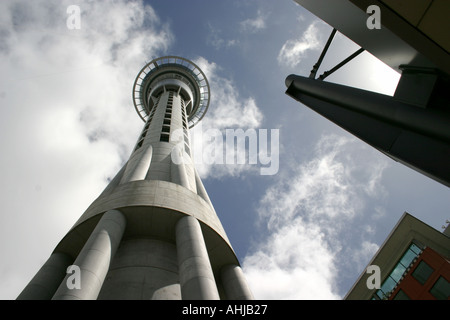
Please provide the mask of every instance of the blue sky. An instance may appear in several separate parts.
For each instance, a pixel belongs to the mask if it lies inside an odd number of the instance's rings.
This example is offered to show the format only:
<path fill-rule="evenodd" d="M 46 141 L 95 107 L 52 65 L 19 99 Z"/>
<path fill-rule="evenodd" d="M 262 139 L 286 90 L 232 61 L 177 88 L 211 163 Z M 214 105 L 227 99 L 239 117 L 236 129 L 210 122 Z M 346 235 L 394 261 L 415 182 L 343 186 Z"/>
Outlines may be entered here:
<path fill-rule="evenodd" d="M 179 55 L 194 61 L 205 71 L 211 86 L 211 105 L 202 123 L 202 129 L 256 129 L 279 129 L 279 171 L 273 175 L 260 175 L 260 165 L 204 164 L 197 165 L 211 199 L 242 265 L 256 298 L 265 299 L 342 299 L 405 210 L 439 230 L 449 217 L 450 201 L 448 188 L 396 163 L 284 94 L 284 78 L 292 73 L 308 76 L 332 29 L 291 0 L 205 1 L 101 1 L 3 0 L 0 4 L 0 66 L 3 76 L 0 82 L 0 144 L 3 150 L 0 167 L 3 210 L 0 216 L 0 280 L 0 299 L 14 299 L 43 263 L 59 241 L 88 206 L 99 194 L 129 155 L 143 124 L 132 107 L 131 91 L 135 76 L 146 61 L 165 55 Z M 326 80 L 393 95 L 399 75 L 365 52 Z M 333 43 L 321 69 L 325 71 L 356 50 L 358 46 L 339 34 Z M 73 3 L 81 8 L 81 30 L 68 30 L 66 8 Z"/>

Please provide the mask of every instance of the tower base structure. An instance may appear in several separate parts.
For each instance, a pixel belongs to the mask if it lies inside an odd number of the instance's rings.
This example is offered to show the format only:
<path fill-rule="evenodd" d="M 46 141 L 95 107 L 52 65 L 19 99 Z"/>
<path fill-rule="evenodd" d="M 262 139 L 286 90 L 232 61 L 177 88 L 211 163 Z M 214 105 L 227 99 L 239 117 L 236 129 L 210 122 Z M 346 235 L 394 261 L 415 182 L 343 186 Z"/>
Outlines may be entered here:
<path fill-rule="evenodd" d="M 164 181 L 149 181 L 144 180 L 131 182 L 115 187 L 110 186 L 88 209 L 59 244 L 44 265 L 18 297 L 19 300 L 44 300 L 49 299 L 62 300 L 123 299 L 144 300 L 151 299 L 171 300 L 186 299 L 190 300 L 205 299 L 209 300 L 222 299 L 254 299 L 246 282 L 234 252 L 214 211 L 209 203 L 196 194 L 179 185 Z M 80 267 L 81 289 L 70 288 L 72 273 L 67 271 L 70 266 Z M 120 173 L 111 183 L 120 179 Z"/>

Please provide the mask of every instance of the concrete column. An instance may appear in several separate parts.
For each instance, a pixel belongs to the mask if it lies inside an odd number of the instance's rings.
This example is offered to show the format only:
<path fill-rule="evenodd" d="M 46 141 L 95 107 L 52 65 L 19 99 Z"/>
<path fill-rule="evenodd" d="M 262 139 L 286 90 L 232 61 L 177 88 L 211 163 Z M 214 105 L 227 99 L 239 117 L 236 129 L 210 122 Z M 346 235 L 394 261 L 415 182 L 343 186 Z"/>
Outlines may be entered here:
<path fill-rule="evenodd" d="M 139 155 L 132 156 L 128 163 L 120 183 L 124 183 L 132 181 L 143 180 L 145 179 L 151 163 L 153 150 L 152 145 L 148 145 L 141 148 L 144 148 Z"/>
<path fill-rule="evenodd" d="M 80 271 L 80 279 L 81 289 L 69 289 L 67 285 L 67 280 L 72 274 L 67 275 L 61 284 L 53 297 L 53 300 L 93 300 L 97 298 L 109 268 L 112 259 L 122 238 L 126 223 L 126 219 L 120 211 L 116 210 L 110 210 L 105 213 L 100 220 L 76 259 L 73 265 L 79 267 Z"/>
<path fill-rule="evenodd" d="M 181 155 L 179 159 L 179 161 L 180 162 L 171 160 L 171 180 L 172 182 L 180 185 L 190 190 L 189 186 L 188 177 L 186 171 L 185 165 L 182 160 Z"/>
<path fill-rule="evenodd" d="M 177 252 L 182 299 L 185 300 L 216 300 L 220 299 L 204 240 L 199 222 L 193 216 L 187 216 L 180 219 L 176 226 L 176 238 Z"/>
<path fill-rule="evenodd" d="M 129 178 L 129 181 L 145 180 L 148 171 L 151 164 L 153 150 L 152 145 L 148 145 L 142 153 L 141 157 L 136 165 L 135 169 L 134 169 Z"/>
<path fill-rule="evenodd" d="M 63 253 L 55 252 L 49 258 L 24 289 L 17 298 L 17 300 L 50 300 L 66 275 L 66 269 L 74 260 L 68 255 Z"/>
<path fill-rule="evenodd" d="M 221 276 L 222 284 L 224 288 L 227 299 L 232 300 L 253 300 L 253 296 L 251 292 L 241 268 L 237 265 L 232 264 L 224 266 L 221 270 Z"/>

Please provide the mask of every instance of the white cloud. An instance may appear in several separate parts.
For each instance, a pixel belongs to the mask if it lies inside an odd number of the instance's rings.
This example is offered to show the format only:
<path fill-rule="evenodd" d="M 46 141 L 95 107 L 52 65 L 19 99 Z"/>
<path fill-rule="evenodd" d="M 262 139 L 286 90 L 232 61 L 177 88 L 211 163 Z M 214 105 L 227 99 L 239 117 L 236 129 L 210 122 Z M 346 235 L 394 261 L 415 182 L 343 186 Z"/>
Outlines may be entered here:
<path fill-rule="evenodd" d="M 247 280 L 251 287 L 256 299 L 339 299 L 334 289 L 334 275 L 335 271 L 333 267 L 334 257 L 327 246 L 324 236 L 319 227 L 305 223 L 300 219 L 296 219 L 287 224 L 283 225 L 272 234 L 255 253 L 245 258 L 243 265 Z"/>
<path fill-rule="evenodd" d="M 280 180 L 267 190 L 260 203 L 259 212 L 261 221 L 265 222 L 269 234 L 266 238 L 258 240 L 260 244 L 243 260 L 243 267 L 257 299 L 338 299 L 337 284 L 340 280 L 339 272 L 350 264 L 349 260 L 355 261 L 360 265 L 373 251 L 374 245 L 365 238 L 368 234 L 358 230 L 349 235 L 352 230 L 352 221 L 362 218 L 361 214 L 369 199 L 383 196 L 381 181 L 382 172 L 387 166 L 386 162 L 370 158 L 370 149 L 357 143 L 355 139 L 341 137 L 333 135 L 326 135 L 317 143 L 313 160 L 301 164 L 295 163 L 280 176 Z M 356 257 L 349 259 L 343 254 L 356 247 L 359 253 Z M 358 159 L 349 158 L 349 154 L 359 154 Z M 357 247 L 361 237 L 363 242 L 362 248 Z"/>
<path fill-rule="evenodd" d="M 195 62 L 205 74 L 210 84 L 211 99 L 209 109 L 203 120 L 195 127 L 191 131 L 191 135 L 194 154 L 203 152 L 203 156 L 207 156 L 208 152 L 215 149 L 214 143 L 220 138 L 225 139 L 226 135 L 224 130 L 240 128 L 244 130 L 258 128 L 262 122 L 263 116 L 256 103 L 254 97 L 242 98 L 238 90 L 230 79 L 225 78 L 220 75 L 220 68 L 214 62 L 210 62 L 201 57 L 195 60 Z M 201 163 L 196 163 L 196 169 L 203 178 L 209 177 L 220 178 L 226 176 L 238 176 L 244 172 L 255 171 L 257 170 L 256 166 L 247 163 L 242 165 L 234 163 L 229 164 L 223 163 L 206 163 L 209 161 L 204 161 Z M 222 134 L 216 139 L 207 133 L 212 133 Z M 237 153 L 246 152 L 246 148 L 237 150 Z M 223 141 L 224 145 L 228 141 Z"/>
<path fill-rule="evenodd" d="M 322 43 L 321 35 L 324 33 L 320 29 L 324 27 L 324 23 L 320 21 L 315 21 L 310 24 L 300 38 L 296 38 L 287 40 L 282 47 L 277 58 L 280 65 L 292 67 L 298 66 L 309 50 L 316 50 L 320 48 Z"/>
<path fill-rule="evenodd" d="M 143 123 L 134 112 L 131 96 L 131 90 L 134 78 L 145 62 L 165 51 L 173 40 L 170 30 L 160 21 L 152 8 L 141 1 L 76 1 L 81 10 L 81 30 L 69 30 L 66 25 L 66 9 L 73 1 L 5 0 L 0 2 L 0 35 L 0 68 L 2 72 L 0 83 L 0 127 L 2 131 L 0 142 L 2 148 L 0 189 L 3 207 L 0 224 L 0 255 L 10 258 L 0 264 L 1 289 L 0 298 L 13 299 L 32 277 L 64 234 L 105 186 L 108 179 L 116 173 L 129 154 Z"/>
<path fill-rule="evenodd" d="M 252 19 L 250 18 L 245 20 L 240 23 L 241 29 L 242 31 L 251 33 L 255 33 L 262 30 L 266 28 L 266 21 L 269 15 L 269 14 L 265 13 L 260 10 L 258 10 L 257 15 L 256 17 Z"/>
<path fill-rule="evenodd" d="M 365 267 L 366 267 L 368 262 L 375 254 L 379 248 L 379 245 L 370 241 L 365 240 L 361 243 L 359 249 L 357 246 L 352 252 L 352 258 L 351 256 L 352 263 L 355 263 L 358 269 L 362 271 L 363 271 Z"/>
<path fill-rule="evenodd" d="M 235 39 L 227 39 L 222 35 L 222 31 L 221 30 L 210 23 L 208 23 L 208 25 L 209 33 L 207 39 L 207 43 L 213 46 L 216 50 L 221 50 L 219 49 L 233 47 L 239 44 L 239 40 Z"/>

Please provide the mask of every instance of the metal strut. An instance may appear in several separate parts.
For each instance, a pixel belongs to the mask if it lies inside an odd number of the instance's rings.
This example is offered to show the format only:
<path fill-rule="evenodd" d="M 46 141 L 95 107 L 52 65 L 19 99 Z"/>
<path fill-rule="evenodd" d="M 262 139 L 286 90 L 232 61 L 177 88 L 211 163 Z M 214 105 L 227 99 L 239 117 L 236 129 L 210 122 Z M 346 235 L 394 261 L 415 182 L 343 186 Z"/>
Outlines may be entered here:
<path fill-rule="evenodd" d="M 326 54 L 337 31 L 334 27 L 321 54 L 318 60 L 311 71 L 309 78 L 314 79 L 316 79 L 316 75 L 319 68 Z M 348 57 L 334 67 L 328 71 L 326 71 L 320 76 L 319 76 L 318 80 L 323 80 L 330 75 L 350 61 L 363 52 L 366 49 L 361 48 Z"/>
<path fill-rule="evenodd" d="M 340 63 L 328 71 L 325 71 L 318 79 L 318 80 L 322 80 L 329 76 L 329 75 L 333 73 L 340 68 L 353 59 L 360 54 L 366 50 L 362 48 L 361 48 L 359 49 L 351 55 L 345 59 Z"/>
<path fill-rule="evenodd" d="M 318 60 L 311 71 L 309 78 L 315 79 L 316 74 L 328 49 L 337 31 L 336 29 L 333 29 L 322 52 Z"/>

